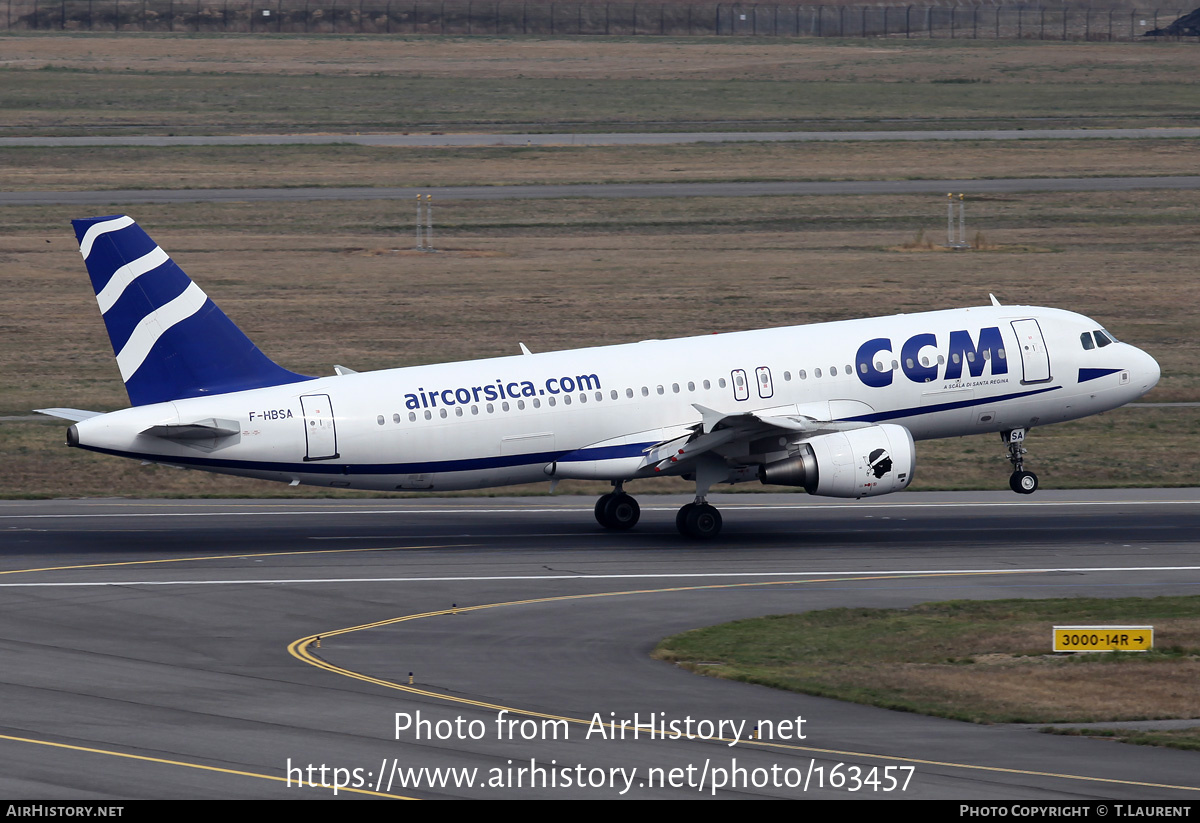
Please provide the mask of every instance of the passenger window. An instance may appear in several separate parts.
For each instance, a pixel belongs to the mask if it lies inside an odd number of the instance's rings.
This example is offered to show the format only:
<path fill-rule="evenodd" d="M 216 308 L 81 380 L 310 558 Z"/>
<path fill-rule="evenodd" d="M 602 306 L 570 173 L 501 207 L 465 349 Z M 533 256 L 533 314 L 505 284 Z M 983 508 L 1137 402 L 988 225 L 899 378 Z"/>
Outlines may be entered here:
<path fill-rule="evenodd" d="M 798 375 L 799 379 L 803 380 L 807 380 L 807 374 L 806 370 L 802 369 L 798 371 Z"/>
<path fill-rule="evenodd" d="M 377 420 L 378 425 L 382 426 L 385 422 L 385 419 L 383 415 L 378 415 Z"/>
<path fill-rule="evenodd" d="M 415 422 L 417 418 L 416 416 L 416 412 L 414 411 L 409 413 L 409 421 L 411 422 Z"/>

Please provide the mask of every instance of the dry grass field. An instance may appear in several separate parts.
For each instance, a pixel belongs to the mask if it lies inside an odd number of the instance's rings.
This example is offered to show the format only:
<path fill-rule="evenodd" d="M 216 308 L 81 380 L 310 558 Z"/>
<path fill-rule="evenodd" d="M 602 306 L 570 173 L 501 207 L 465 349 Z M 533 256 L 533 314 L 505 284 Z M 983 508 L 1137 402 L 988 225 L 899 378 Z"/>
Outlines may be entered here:
<path fill-rule="evenodd" d="M 990 291 L 1006 302 L 1065 306 L 1093 316 L 1161 360 L 1165 376 L 1150 401 L 1200 401 L 1196 360 L 1200 193 L 1149 190 L 1120 193 L 1009 195 L 968 199 L 968 229 L 985 240 L 976 252 L 905 251 L 919 233 L 936 241 L 943 235 L 945 204 L 942 196 L 785 197 L 455 202 L 437 203 L 438 255 L 412 252 L 412 203 L 371 201 L 104 206 L 94 212 L 131 212 L 271 357 L 300 372 L 328 373 L 335 362 L 362 369 L 511 354 L 520 340 L 539 350 L 986 303 Z M 876 104 L 907 122 L 945 126 L 972 109 L 1001 122 L 1171 125 L 1193 116 L 1200 51 L 1188 44 L 811 43 L 467 38 L 59 36 L 0 37 L 0 99 L 9 133 L 79 133 L 119 125 L 123 133 L 304 128 L 314 123 L 380 127 L 396 111 L 417 122 L 394 83 L 403 83 L 438 123 L 485 131 L 514 123 L 562 123 L 565 100 L 588 126 L 610 125 L 616 114 L 667 128 L 742 127 L 747 120 L 863 127 L 859 114 Z M 427 150 L 330 147 L 141 149 L 0 149 L 0 185 L 7 189 L 342 185 L 1023 176 L 1160 175 L 1195 169 L 1197 140 L 1026 141 L 940 144 L 748 144 L 663 147 Z M 127 403 L 68 222 L 84 209 L 0 206 L 0 416 L 56 405 L 112 410 Z M 1030 462 L 1047 486 L 1190 485 L 1200 481 L 1200 453 L 1179 446 L 1200 434 L 1196 409 L 1130 409 L 1033 433 Z M 157 468 L 66 450 L 57 422 L 0 421 L 0 495 L 195 494 L 302 494 L 306 491 Z M 918 488 L 1005 487 L 1007 465 L 990 437 L 920 445 Z M 684 490 L 686 484 L 646 483 L 642 490 Z M 798 93 L 820 104 L 811 110 L 797 105 Z M 872 113 L 872 127 L 897 127 Z"/>
<path fill-rule="evenodd" d="M 1162 176 L 1200 167 L 1200 141 L 1194 139 L 961 141 L 928 143 L 896 142 L 733 143 L 665 146 L 558 147 L 435 149 L 348 146 L 182 147 L 8 148 L 0 151 L 0 177 L 9 191 L 169 188 L 239 188 L 251 181 L 257 187 L 341 186 L 420 186 L 786 180 L 967 179 L 1025 177 Z"/>
<path fill-rule="evenodd" d="M 654 656 L 678 663 L 694 672 L 892 708 L 985 723 L 1067 723 L 1196 717 L 1195 680 L 1200 671 L 1200 600 L 1186 596 L 1136 599 L 1067 599 L 926 603 L 903 609 L 838 609 L 752 619 L 691 631 L 663 640 Z M 1050 653 L 1052 625 L 1087 624 L 1111 625 L 1123 622 L 1155 626 L 1154 651 L 1145 653 L 1063 655 Z M 1200 729 L 1192 728 L 1175 745 L 1197 748 Z"/>
<path fill-rule="evenodd" d="M 35 33 L 0 37 L 0 133 L 13 134 L 175 133 L 180 134 L 317 131 L 672 130 L 930 127 L 1193 125 L 1200 116 L 1195 105 L 1200 53 L 1191 43 L 1051 43 L 963 41 L 849 41 L 841 43 L 739 39 L 278 36 L 274 37 L 66 34 Z"/>

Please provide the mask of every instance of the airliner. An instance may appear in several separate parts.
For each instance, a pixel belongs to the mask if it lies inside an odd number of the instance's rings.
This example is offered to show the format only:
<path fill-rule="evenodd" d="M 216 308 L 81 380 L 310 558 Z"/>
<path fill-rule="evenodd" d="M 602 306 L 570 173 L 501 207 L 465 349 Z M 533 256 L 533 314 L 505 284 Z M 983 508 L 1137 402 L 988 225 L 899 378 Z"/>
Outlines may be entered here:
<path fill-rule="evenodd" d="M 1038 490 L 1038 477 L 1023 467 L 1028 430 L 1117 408 L 1147 393 L 1161 376 L 1157 361 L 1085 316 L 1059 309 L 999 304 L 883 317 L 542 353 L 524 347 L 514 356 L 359 373 L 339 365 L 327 376 L 300 375 L 276 364 L 259 349 L 128 215 L 72 221 L 132 407 L 108 413 L 66 408 L 38 410 L 72 422 L 66 440 L 73 447 L 155 463 L 319 487 L 391 491 L 463 490 L 568 478 L 608 481 L 613 488 L 595 504 L 595 518 L 604 529 L 628 530 L 637 524 L 641 509 L 623 485 L 634 479 L 676 475 L 695 483 L 695 498 L 678 511 L 676 526 L 685 537 L 708 540 L 721 532 L 722 516 L 706 499 L 713 485 L 753 481 L 801 488 L 814 495 L 856 499 L 900 491 L 913 483 L 916 440 L 998 432 L 1013 468 L 1009 487 L 1024 495 Z"/>

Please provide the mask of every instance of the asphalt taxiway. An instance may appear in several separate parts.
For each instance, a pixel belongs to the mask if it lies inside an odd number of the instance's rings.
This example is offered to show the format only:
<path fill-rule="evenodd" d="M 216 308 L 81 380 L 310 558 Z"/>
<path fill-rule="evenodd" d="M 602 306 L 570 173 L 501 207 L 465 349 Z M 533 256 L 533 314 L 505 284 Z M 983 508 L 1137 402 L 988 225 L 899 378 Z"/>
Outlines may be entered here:
<path fill-rule="evenodd" d="M 349 783 L 336 796 L 540 798 L 689 797 L 889 797 L 997 800 L 1098 799 L 1200 800 L 1200 755 L 915 716 L 697 676 L 649 658 L 657 639 L 683 630 L 749 616 L 842 606 L 897 607 L 943 599 L 1193 594 L 1200 583 L 1200 492 L 1193 490 L 1041 492 L 1029 500 L 1008 493 L 904 494 L 865 501 L 831 501 L 799 495 L 714 496 L 726 519 L 720 540 L 694 545 L 676 534 L 673 521 L 680 499 L 642 496 L 643 519 L 634 532 L 610 535 L 594 524 L 590 499 L 557 497 L 383 500 L 5 501 L 0 509 L 0 796 L 46 799 L 334 797 L 334 789 L 288 786 L 288 779 Z M 634 736 L 633 722 L 685 725 L 688 717 L 707 740 Z M 752 724 L 777 723 L 766 741 L 745 740 Z M 873 773 L 876 785 L 852 785 Z"/>

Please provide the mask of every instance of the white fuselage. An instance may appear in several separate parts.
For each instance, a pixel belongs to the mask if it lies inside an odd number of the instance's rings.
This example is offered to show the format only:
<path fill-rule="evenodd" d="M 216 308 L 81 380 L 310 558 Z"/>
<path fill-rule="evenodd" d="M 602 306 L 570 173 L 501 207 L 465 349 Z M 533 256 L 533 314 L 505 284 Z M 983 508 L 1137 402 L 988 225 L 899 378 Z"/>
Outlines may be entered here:
<path fill-rule="evenodd" d="M 81 421 L 74 426 L 79 446 L 107 453 L 246 476 L 331 487 L 383 490 L 476 488 L 544 480 L 550 476 L 625 479 L 646 474 L 637 468 L 648 448 L 686 433 L 702 419 L 696 404 L 727 414 L 801 415 L 817 420 L 900 424 L 919 440 L 1047 425 L 1116 408 L 1144 394 L 1158 381 L 1159 367 L 1149 355 L 1122 342 L 1084 349 L 1080 336 L 1101 327 L 1082 315 L 1044 307 L 991 306 L 451 363 L 327 377 L 268 388 L 140 406 Z M 209 420 L 238 434 L 170 439 L 143 433 L 151 427 L 185 426 Z M 749 454 L 723 454 L 733 466 Z"/>

